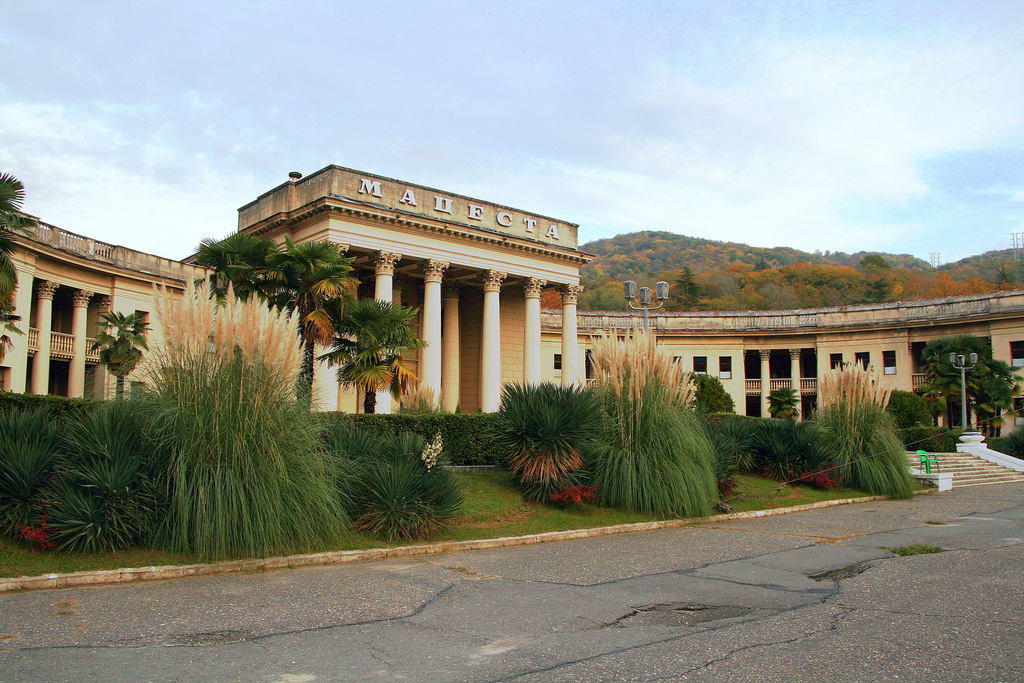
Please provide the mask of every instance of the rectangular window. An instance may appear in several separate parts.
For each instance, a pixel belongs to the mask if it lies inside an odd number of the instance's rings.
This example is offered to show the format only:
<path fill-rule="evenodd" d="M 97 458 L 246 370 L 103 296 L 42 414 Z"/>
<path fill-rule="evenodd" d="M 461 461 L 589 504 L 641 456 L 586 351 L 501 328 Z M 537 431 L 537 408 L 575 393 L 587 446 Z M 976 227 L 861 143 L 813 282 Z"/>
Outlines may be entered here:
<path fill-rule="evenodd" d="M 884 375 L 897 375 L 896 358 L 896 354 L 895 350 L 883 351 L 883 357 Z"/>
<path fill-rule="evenodd" d="M 673 356 L 673 364 L 677 364 L 681 363 L 682 360 L 682 356 Z"/>
<path fill-rule="evenodd" d="M 719 361 L 719 377 L 722 379 L 731 379 L 731 364 L 732 356 L 720 356 Z"/>
<path fill-rule="evenodd" d="M 841 368 L 843 364 L 843 353 L 834 353 L 830 355 L 830 368 L 833 369 Z"/>
<path fill-rule="evenodd" d="M 856 352 L 855 355 L 855 362 L 861 365 L 866 370 L 870 363 L 870 352 Z"/>
<path fill-rule="evenodd" d="M 703 357 L 695 356 L 693 360 L 693 371 L 698 374 L 707 374 L 707 369 L 708 365 L 707 361 L 707 357 Z"/>
<path fill-rule="evenodd" d="M 1024 425 L 1024 397 L 1015 397 L 1013 401 L 1013 408 L 1015 412 L 1014 420 L 1014 424 L 1018 426 Z"/>
<path fill-rule="evenodd" d="M 560 371 L 562 367 L 562 355 L 559 353 L 554 354 L 553 367 L 555 371 Z"/>
<path fill-rule="evenodd" d="M 1024 367 L 1024 341 L 1010 341 L 1011 361 L 1011 365 L 1014 367 Z"/>

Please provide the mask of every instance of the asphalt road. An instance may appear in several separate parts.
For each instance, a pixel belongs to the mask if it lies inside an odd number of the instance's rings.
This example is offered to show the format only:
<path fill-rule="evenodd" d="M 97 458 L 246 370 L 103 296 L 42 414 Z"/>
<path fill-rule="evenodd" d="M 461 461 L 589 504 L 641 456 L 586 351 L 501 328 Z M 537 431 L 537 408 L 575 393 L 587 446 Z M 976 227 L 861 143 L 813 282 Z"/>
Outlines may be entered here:
<path fill-rule="evenodd" d="M 1024 485 L 1008 484 L 763 518 L 575 541 L 339 566 L 0 595 L 0 681 L 244 681 L 301 683 L 312 681 L 737 681 L 1024 681 Z M 885 549 L 919 543 L 943 547 L 942 553 L 899 558 Z"/>

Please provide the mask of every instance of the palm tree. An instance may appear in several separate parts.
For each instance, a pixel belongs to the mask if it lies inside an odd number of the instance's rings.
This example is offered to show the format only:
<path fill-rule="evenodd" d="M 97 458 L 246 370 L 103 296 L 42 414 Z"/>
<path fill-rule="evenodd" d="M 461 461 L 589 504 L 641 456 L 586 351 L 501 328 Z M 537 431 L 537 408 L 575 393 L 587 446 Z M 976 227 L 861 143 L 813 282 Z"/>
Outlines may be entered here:
<path fill-rule="evenodd" d="M 404 363 L 401 357 L 427 345 L 413 334 L 411 325 L 418 313 L 416 309 L 372 299 L 366 299 L 348 304 L 344 315 L 334 323 L 335 336 L 332 351 L 322 356 L 331 365 L 339 364 L 338 379 L 342 383 L 359 387 L 364 391 L 364 413 L 375 413 L 376 392 L 387 389 L 398 399 L 418 378 Z"/>
<path fill-rule="evenodd" d="M 24 334 L 14 323 L 22 318 L 14 313 L 14 304 L 9 301 L 0 303 L 0 336 L 0 363 L 4 360 L 7 351 L 13 347 L 13 341 L 8 332 L 19 334 Z"/>
<path fill-rule="evenodd" d="M 769 402 L 769 413 L 774 418 L 791 419 L 796 417 L 799 413 L 797 408 L 798 404 L 798 398 L 796 390 L 792 388 L 785 387 L 774 390 L 770 393 L 768 398 Z"/>
<path fill-rule="evenodd" d="M 99 359 L 117 378 L 116 389 L 116 398 L 121 399 L 124 393 L 125 379 L 141 361 L 143 356 L 142 349 L 148 350 L 145 335 L 148 329 L 148 323 L 137 313 L 127 314 L 111 312 L 101 316 L 100 329 L 91 350 L 100 350 Z"/>
<path fill-rule="evenodd" d="M 330 345 L 334 338 L 333 321 L 344 308 L 343 302 L 356 281 L 350 276 L 352 259 L 344 257 L 336 244 L 323 241 L 296 243 L 286 237 L 283 245 L 243 233 L 237 233 L 223 240 L 203 240 L 195 262 L 212 270 L 211 283 L 218 296 L 222 296 L 230 284 L 235 295 L 243 299 L 253 296 L 260 296 L 271 306 L 292 312 L 299 316 L 299 331 L 303 345 L 303 359 L 299 380 L 300 394 L 307 400 L 311 398 L 316 344 Z"/>
<path fill-rule="evenodd" d="M 286 237 L 283 247 L 267 255 L 264 294 L 270 304 L 282 309 L 291 311 L 299 316 L 299 330 L 303 343 L 303 359 L 299 382 L 307 396 L 311 396 L 316 344 L 328 345 L 335 339 L 333 321 L 343 309 L 346 296 L 354 288 L 355 280 L 350 276 L 352 259 L 343 256 L 337 245 L 326 241 L 295 243 Z"/>
<path fill-rule="evenodd" d="M 17 286 L 17 275 L 11 258 L 15 245 L 13 232 L 27 232 L 27 229 L 35 225 L 35 221 L 21 213 L 25 192 L 22 183 L 10 174 L 4 173 L 0 175 L 0 303 L 7 302 Z"/>

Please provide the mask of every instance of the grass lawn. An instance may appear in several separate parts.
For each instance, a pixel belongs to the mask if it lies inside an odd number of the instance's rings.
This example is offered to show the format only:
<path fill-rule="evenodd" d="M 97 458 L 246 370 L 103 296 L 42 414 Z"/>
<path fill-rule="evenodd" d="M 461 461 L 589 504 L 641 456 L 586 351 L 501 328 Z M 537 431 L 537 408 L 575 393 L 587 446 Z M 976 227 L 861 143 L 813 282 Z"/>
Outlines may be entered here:
<path fill-rule="evenodd" d="M 464 490 L 466 499 L 461 512 L 448 529 L 430 541 L 454 541 L 526 535 L 546 532 L 617 525 L 658 519 L 653 515 L 586 505 L 576 505 L 565 509 L 525 502 L 509 481 L 505 471 L 458 472 L 456 476 Z M 105 553 L 83 554 L 41 550 L 27 544 L 0 538 L 0 576 L 30 576 L 43 574 L 160 565 L 190 564 L 196 560 L 184 555 L 146 549 L 136 549 Z M 802 485 L 788 486 L 770 498 L 759 497 L 778 487 L 777 482 L 746 475 L 738 475 L 739 486 L 730 496 L 730 504 L 735 511 L 774 509 L 827 500 L 867 496 L 863 492 L 845 489 L 823 491 Z M 402 545 L 397 542 L 388 543 L 368 536 L 353 534 L 335 546 L 318 550 L 350 550 Z M 745 493 L 749 498 L 736 498 Z"/>

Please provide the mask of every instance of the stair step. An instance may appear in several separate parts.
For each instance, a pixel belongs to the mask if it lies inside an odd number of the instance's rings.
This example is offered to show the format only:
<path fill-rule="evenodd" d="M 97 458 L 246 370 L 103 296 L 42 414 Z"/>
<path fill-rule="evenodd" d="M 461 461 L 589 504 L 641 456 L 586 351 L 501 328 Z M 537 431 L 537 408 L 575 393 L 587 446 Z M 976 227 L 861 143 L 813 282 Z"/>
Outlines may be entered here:
<path fill-rule="evenodd" d="M 953 487 L 962 487 L 1024 482 L 1024 473 L 1012 469 L 969 454 L 959 452 L 934 454 L 938 462 L 938 472 L 945 474 L 953 474 Z M 923 469 L 920 456 L 911 452 L 906 454 L 908 463 L 912 468 Z M 937 471 L 933 463 L 932 472 Z"/>

